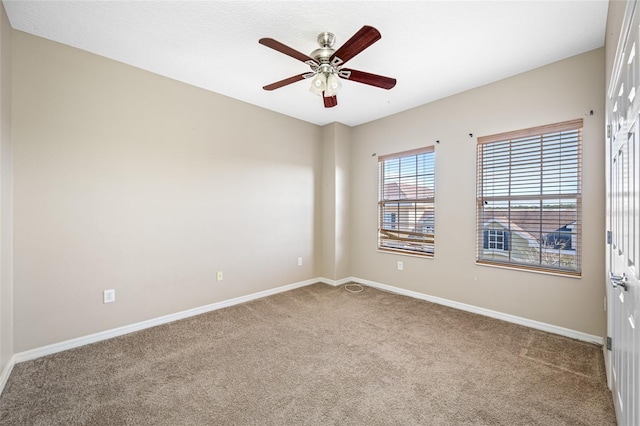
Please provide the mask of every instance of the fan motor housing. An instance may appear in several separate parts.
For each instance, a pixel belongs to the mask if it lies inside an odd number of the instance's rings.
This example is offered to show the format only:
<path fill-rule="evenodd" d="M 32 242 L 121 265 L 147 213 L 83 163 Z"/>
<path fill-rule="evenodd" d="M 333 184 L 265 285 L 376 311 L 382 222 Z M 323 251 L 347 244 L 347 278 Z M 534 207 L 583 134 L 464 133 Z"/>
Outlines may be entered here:
<path fill-rule="evenodd" d="M 330 32 L 323 32 L 318 35 L 317 40 L 318 43 L 321 47 L 313 51 L 310 55 L 315 60 L 320 63 L 328 63 L 331 57 L 335 51 L 332 47 L 335 42 L 335 35 Z"/>

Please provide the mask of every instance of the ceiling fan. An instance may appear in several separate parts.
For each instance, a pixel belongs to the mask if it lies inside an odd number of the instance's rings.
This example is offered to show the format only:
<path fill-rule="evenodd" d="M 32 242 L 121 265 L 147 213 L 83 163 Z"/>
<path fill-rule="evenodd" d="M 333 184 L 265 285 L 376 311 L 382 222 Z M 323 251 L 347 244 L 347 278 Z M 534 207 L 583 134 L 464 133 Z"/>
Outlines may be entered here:
<path fill-rule="evenodd" d="M 353 81 L 385 89 L 392 89 L 396 84 L 396 79 L 352 69 L 343 68 L 344 64 L 377 41 L 381 39 L 381 35 L 377 29 L 365 25 L 340 47 L 336 51 L 332 47 L 335 41 L 335 35 L 329 32 L 319 34 L 317 40 L 321 47 L 306 55 L 293 49 L 271 38 L 260 38 L 259 43 L 305 63 L 310 66 L 311 71 L 290 77 L 263 87 L 263 89 L 269 91 L 306 79 L 311 79 L 311 92 L 322 96 L 326 108 L 335 107 L 337 103 L 337 93 L 342 86 L 341 79 Z"/>

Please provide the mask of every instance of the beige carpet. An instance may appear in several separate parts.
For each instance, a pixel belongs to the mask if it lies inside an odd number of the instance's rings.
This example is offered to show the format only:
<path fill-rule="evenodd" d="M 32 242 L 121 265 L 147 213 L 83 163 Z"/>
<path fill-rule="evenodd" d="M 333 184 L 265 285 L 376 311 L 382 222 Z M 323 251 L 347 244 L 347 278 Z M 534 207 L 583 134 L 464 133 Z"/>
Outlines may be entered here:
<path fill-rule="evenodd" d="M 615 425 L 610 392 L 606 388 L 601 348 L 539 331 L 370 288 L 356 294 L 322 284 L 315 285 L 15 365 L 0 401 L 0 425 L 453 425 Z"/>

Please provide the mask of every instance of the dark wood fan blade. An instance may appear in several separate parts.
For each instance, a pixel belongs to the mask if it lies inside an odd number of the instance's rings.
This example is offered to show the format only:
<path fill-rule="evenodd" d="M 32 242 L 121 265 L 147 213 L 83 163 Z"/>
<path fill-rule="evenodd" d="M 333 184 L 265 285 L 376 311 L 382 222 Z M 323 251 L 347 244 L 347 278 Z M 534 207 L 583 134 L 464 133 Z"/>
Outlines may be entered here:
<path fill-rule="evenodd" d="M 381 35 L 378 30 L 373 27 L 365 25 L 347 41 L 331 56 L 330 61 L 333 65 L 342 65 L 370 46 L 381 38 Z"/>
<path fill-rule="evenodd" d="M 338 102 L 337 101 L 337 96 L 325 97 L 323 91 L 323 96 L 324 104 L 325 108 L 329 108 L 337 106 Z"/>
<path fill-rule="evenodd" d="M 302 74 L 290 77 L 274 83 L 264 86 L 263 89 L 269 91 L 280 88 L 282 87 L 305 79 L 305 75 L 307 75 L 307 73 L 303 73 L 305 74 Z"/>
<path fill-rule="evenodd" d="M 315 64 L 318 63 L 314 59 L 271 38 L 260 38 L 259 43 L 282 53 L 300 61 L 305 62 L 311 61 Z"/>
<path fill-rule="evenodd" d="M 340 74 L 341 77 L 349 80 L 389 90 L 396 85 L 396 79 L 352 69 L 348 69 L 342 68 Z"/>

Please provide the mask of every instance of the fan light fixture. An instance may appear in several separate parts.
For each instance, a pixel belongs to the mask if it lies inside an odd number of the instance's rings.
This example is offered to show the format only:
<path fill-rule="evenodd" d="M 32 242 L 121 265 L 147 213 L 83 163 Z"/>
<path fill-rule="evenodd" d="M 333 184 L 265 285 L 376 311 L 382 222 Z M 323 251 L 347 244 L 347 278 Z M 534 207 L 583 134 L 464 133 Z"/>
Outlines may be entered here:
<path fill-rule="evenodd" d="M 323 61 L 319 66 L 312 66 L 313 71 L 312 76 L 310 91 L 319 96 L 331 97 L 336 95 L 342 85 L 338 74 L 339 70 L 334 66 Z M 327 50 L 326 46 L 325 48 L 317 50 L 323 50 L 323 52 Z"/>
<path fill-rule="evenodd" d="M 336 73 L 332 72 L 328 73 L 322 72 L 318 72 L 313 78 L 311 82 L 311 86 L 309 90 L 313 93 L 319 96 L 323 95 L 327 97 L 336 96 L 338 92 L 342 87 L 342 83 L 340 79 Z"/>
<path fill-rule="evenodd" d="M 324 73 L 318 72 L 313 78 L 311 82 L 310 91 L 320 97 L 327 87 L 327 78 Z"/>
<path fill-rule="evenodd" d="M 332 73 L 328 75 L 326 84 L 327 86 L 326 91 L 326 95 L 329 96 L 335 96 L 342 86 L 342 83 L 336 73 Z"/>
<path fill-rule="evenodd" d="M 306 79 L 311 79 L 310 92 L 322 97 L 325 109 L 338 106 L 337 95 L 342 86 L 341 80 L 344 79 L 388 90 L 396 85 L 396 79 L 352 69 L 344 68 L 345 63 L 381 38 L 380 33 L 373 27 L 365 25 L 337 50 L 332 47 L 335 41 L 335 35 L 327 31 L 319 34 L 317 40 L 320 47 L 307 55 L 289 47 L 271 38 L 260 38 L 259 43 L 307 64 L 311 68 L 310 72 L 292 76 L 262 87 L 269 91 Z"/>

